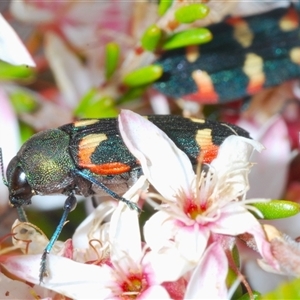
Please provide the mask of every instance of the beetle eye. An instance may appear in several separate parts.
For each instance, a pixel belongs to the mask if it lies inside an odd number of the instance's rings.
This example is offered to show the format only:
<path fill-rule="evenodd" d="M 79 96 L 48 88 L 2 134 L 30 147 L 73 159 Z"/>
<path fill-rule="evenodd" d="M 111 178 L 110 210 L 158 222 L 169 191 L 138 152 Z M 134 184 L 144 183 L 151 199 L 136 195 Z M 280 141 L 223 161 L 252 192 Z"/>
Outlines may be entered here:
<path fill-rule="evenodd" d="M 18 166 L 15 170 L 11 178 L 10 185 L 10 189 L 11 193 L 10 198 L 11 204 L 14 206 L 19 206 L 23 205 L 26 201 L 30 200 L 33 195 L 31 186 L 29 184 L 27 180 L 26 175 L 22 168 Z"/>

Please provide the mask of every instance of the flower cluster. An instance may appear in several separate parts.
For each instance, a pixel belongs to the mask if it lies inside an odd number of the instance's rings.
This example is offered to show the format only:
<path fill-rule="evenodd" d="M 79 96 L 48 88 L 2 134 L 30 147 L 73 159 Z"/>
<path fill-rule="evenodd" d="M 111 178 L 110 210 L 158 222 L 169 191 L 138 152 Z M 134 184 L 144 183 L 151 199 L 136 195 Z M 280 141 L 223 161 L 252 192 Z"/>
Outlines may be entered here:
<path fill-rule="evenodd" d="M 90 298 L 105 299 L 172 299 L 228 298 L 233 291 L 227 284 L 228 269 L 233 267 L 234 261 L 231 255 L 237 236 L 248 233 L 253 239 L 256 248 L 265 264 L 276 270 L 279 266 L 271 251 L 271 245 L 267 239 L 263 228 L 250 211 L 255 211 L 251 203 L 263 201 L 263 199 L 246 200 L 246 193 L 249 187 L 247 178 L 252 164 L 248 161 L 253 150 L 263 150 L 262 145 L 253 140 L 234 135 L 227 137 L 220 147 L 217 157 L 209 165 L 205 165 L 195 173 L 188 157 L 158 128 L 146 119 L 130 111 L 123 110 L 119 116 L 119 130 L 126 145 L 140 162 L 144 173 L 132 187 L 123 195 L 126 199 L 136 202 L 143 198 L 157 210 L 147 221 L 143 228 L 144 242 L 142 241 L 137 212 L 132 210 L 122 203 L 117 204 L 112 201 L 104 202 L 79 226 L 72 239 L 62 243 L 56 243 L 53 253 L 49 255 L 48 266 L 49 275 L 37 290 L 44 288 L 43 294 L 49 297 L 55 292 L 71 298 L 82 299 Z M 15 224 L 13 228 L 15 247 L 23 248 L 26 255 L 8 256 L 1 257 L 1 264 L 9 272 L 19 278 L 34 285 L 31 289 L 37 293 L 36 287 L 39 283 L 39 271 L 41 255 L 47 241 L 36 229 L 25 224 Z M 149 182 L 154 186 L 159 194 L 147 192 Z M 11 280 L 10 286 L 1 288 L 9 292 L 16 282 Z M 241 280 L 236 273 L 236 281 Z"/>

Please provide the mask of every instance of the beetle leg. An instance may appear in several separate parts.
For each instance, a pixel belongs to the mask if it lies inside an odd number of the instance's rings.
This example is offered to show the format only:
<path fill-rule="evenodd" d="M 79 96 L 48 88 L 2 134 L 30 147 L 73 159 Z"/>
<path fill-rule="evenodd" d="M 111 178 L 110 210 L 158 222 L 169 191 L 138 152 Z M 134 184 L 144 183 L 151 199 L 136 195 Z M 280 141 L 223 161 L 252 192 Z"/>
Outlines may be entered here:
<path fill-rule="evenodd" d="M 26 214 L 24 208 L 20 206 L 21 207 L 17 207 L 18 218 L 20 222 L 28 222 L 28 219 Z"/>
<path fill-rule="evenodd" d="M 86 179 L 92 183 L 98 186 L 110 196 L 116 200 L 124 202 L 129 208 L 136 211 L 140 214 L 141 213 L 141 209 L 137 206 L 137 204 L 126 199 L 118 195 L 118 194 L 111 190 L 101 182 L 99 181 L 95 178 L 89 173 L 88 173 L 83 170 L 76 170 L 75 172 L 82 177 Z"/>
<path fill-rule="evenodd" d="M 47 263 L 47 256 L 50 252 L 54 244 L 57 240 L 62 230 L 67 218 L 69 213 L 73 210 L 74 210 L 77 204 L 76 198 L 73 191 L 71 193 L 66 200 L 64 206 L 64 210 L 62 216 L 58 225 L 43 253 L 42 256 L 40 267 L 40 271 L 39 278 L 40 283 L 43 282 L 43 278 L 47 276 L 48 276 Z"/>

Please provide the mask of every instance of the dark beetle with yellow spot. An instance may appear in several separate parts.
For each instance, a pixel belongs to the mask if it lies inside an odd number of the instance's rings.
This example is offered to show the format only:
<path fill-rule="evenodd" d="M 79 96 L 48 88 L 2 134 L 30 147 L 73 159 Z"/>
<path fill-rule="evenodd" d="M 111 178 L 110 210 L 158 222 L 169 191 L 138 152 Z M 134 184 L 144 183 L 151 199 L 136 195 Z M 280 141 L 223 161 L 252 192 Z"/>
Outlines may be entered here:
<path fill-rule="evenodd" d="M 129 151 L 123 142 L 118 129 L 118 119 L 86 119 L 62 126 L 56 129 L 52 129 L 40 132 L 31 137 L 21 148 L 17 154 L 11 161 L 7 169 L 7 178 L 5 182 L 9 190 L 9 197 L 11 205 L 18 208 L 20 220 L 25 222 L 26 218 L 21 206 L 30 204 L 33 195 L 65 194 L 67 197 L 62 218 L 43 255 L 41 266 L 40 281 L 46 274 L 46 257 L 59 235 L 66 220 L 68 213 L 76 207 L 76 195 L 88 196 L 106 194 L 116 199 L 123 201 L 131 208 L 140 211 L 137 205 L 118 195 L 125 192 L 137 179 L 142 173 L 141 167 L 138 161 Z M 242 136 L 249 137 L 246 131 L 236 126 L 209 120 L 184 118 L 180 116 L 170 115 L 160 116 L 148 116 L 147 118 L 168 135 L 180 149 L 186 153 L 193 165 L 197 165 L 200 152 L 201 154 L 201 162 L 209 163 L 216 157 L 218 149 L 226 137 L 234 134 Z"/>

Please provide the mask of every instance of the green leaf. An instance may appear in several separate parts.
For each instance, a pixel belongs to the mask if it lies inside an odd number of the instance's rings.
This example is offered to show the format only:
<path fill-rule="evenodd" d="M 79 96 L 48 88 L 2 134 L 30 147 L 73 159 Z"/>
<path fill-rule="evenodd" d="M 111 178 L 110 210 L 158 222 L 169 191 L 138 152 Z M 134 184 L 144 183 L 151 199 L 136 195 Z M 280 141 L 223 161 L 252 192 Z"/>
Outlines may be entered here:
<path fill-rule="evenodd" d="M 176 10 L 175 14 L 175 18 L 178 22 L 183 23 L 191 23 L 199 19 L 206 17 L 209 12 L 209 8 L 206 5 L 198 3 L 199 4 L 194 3 L 196 4 L 192 4 L 185 6 L 183 6 Z"/>
<path fill-rule="evenodd" d="M 173 0 L 160 0 L 158 8 L 158 14 L 161 16 L 165 14 L 166 12 L 171 6 L 173 2 Z"/>
<path fill-rule="evenodd" d="M 299 289 L 300 283 L 300 279 L 298 278 L 290 282 L 282 284 L 273 291 L 266 294 L 262 296 L 261 300 L 278 299 L 278 300 L 287 299 L 300 299 L 300 287 Z"/>
<path fill-rule="evenodd" d="M 108 43 L 105 48 L 105 75 L 107 80 L 111 78 L 117 68 L 119 62 L 120 50 L 119 45 L 115 43 L 111 42 L 112 43 Z"/>
<path fill-rule="evenodd" d="M 11 102 L 14 108 L 17 113 L 28 113 L 32 112 L 37 109 L 38 105 L 38 103 L 34 97 L 33 96 L 33 95 L 23 90 L 18 90 L 11 92 L 9 95 Z"/>
<path fill-rule="evenodd" d="M 148 51 L 155 51 L 160 41 L 162 35 L 162 31 L 161 30 L 158 26 L 154 24 L 147 28 L 142 37 L 141 42 L 143 48 Z"/>
<path fill-rule="evenodd" d="M 20 120 L 19 124 L 21 140 L 22 143 L 25 143 L 35 132 L 33 128 L 29 125 L 21 121 Z"/>
<path fill-rule="evenodd" d="M 101 118 L 114 117 L 118 115 L 118 111 L 115 107 L 115 103 L 113 99 L 99 94 L 99 93 L 96 89 L 92 89 L 82 98 L 78 106 L 74 111 L 74 115 L 79 118 Z"/>
<path fill-rule="evenodd" d="M 150 65 L 136 70 L 128 74 L 123 78 L 123 82 L 126 86 L 131 87 L 135 87 L 143 85 L 149 84 L 160 78 L 163 72 L 163 70 L 161 66 L 155 65 Z"/>
<path fill-rule="evenodd" d="M 252 204 L 255 207 L 263 214 L 264 218 L 264 219 L 268 219 L 270 220 L 274 219 L 285 218 L 293 216 L 300 212 L 300 206 L 298 203 L 290 201 L 284 200 L 272 200 L 268 202 L 260 202 Z"/>
<path fill-rule="evenodd" d="M 0 80 L 16 80 L 33 79 L 35 73 L 33 69 L 27 66 L 23 65 L 12 65 L 0 60 Z"/>
<path fill-rule="evenodd" d="M 206 43 L 212 40 L 212 36 L 211 32 L 208 29 L 204 28 L 193 28 L 195 29 L 191 29 L 184 31 L 176 33 L 168 38 L 167 39 L 163 44 L 162 49 L 165 50 L 169 50 L 187 46 L 192 45 L 196 45 Z"/>

